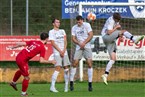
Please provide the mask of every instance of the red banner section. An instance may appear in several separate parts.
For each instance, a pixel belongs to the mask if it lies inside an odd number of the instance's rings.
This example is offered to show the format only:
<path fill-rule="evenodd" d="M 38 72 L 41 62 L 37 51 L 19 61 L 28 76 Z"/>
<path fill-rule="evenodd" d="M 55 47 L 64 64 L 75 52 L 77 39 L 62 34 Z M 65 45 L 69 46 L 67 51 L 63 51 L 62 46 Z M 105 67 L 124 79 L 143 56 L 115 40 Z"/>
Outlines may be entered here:
<path fill-rule="evenodd" d="M 15 58 L 20 51 L 26 47 L 21 47 L 14 49 L 10 49 L 8 46 L 16 45 L 16 42 L 26 41 L 35 40 L 40 40 L 39 37 L 40 36 L 0 36 L 0 61 L 15 61 Z M 52 57 L 52 46 L 50 40 L 45 46 L 46 50 L 45 57 L 45 59 L 49 59 L 50 57 L 51 55 Z M 30 60 L 34 61 L 38 61 L 39 59 L 39 55 L 36 56 L 32 59 Z"/>

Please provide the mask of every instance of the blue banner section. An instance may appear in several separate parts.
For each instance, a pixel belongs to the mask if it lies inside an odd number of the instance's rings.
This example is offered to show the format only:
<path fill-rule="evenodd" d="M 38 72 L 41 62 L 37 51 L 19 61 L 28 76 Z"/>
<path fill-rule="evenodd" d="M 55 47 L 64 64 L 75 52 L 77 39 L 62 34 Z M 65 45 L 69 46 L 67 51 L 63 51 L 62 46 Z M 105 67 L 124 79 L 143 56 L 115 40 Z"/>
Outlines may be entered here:
<path fill-rule="evenodd" d="M 131 18 L 145 18 L 145 6 L 91 6 L 85 5 L 87 6 L 83 6 L 82 11 L 82 15 L 85 19 L 86 18 L 88 13 L 91 12 L 95 13 L 97 18 L 107 18 L 111 15 L 113 14 L 111 13 L 117 12 L 121 13 L 122 17 Z M 81 2 L 85 2 L 102 3 L 113 3 L 111 2 L 118 3 L 118 2 L 125 3 L 125 2 L 132 3 L 145 3 L 145 0 L 62 0 L 62 19 L 66 19 L 75 18 L 76 15 L 78 15 L 78 4 Z"/>

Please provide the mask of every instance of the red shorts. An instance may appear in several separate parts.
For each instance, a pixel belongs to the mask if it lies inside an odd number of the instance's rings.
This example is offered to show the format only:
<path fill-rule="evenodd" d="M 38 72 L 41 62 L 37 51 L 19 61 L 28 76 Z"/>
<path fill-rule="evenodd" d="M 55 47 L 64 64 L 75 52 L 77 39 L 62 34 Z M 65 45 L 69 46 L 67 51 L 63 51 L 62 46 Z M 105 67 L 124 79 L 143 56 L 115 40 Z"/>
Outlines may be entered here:
<path fill-rule="evenodd" d="M 25 76 L 29 76 L 29 70 L 28 61 L 25 60 L 18 56 L 16 58 L 16 62 L 20 70 L 22 75 Z"/>

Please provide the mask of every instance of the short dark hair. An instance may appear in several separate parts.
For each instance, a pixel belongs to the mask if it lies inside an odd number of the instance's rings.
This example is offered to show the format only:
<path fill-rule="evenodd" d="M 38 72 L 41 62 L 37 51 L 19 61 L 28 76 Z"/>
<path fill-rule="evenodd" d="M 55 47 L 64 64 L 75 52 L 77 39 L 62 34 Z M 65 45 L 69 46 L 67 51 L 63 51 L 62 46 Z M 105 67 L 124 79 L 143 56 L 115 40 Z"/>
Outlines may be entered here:
<path fill-rule="evenodd" d="M 44 32 L 43 31 L 40 35 L 40 39 L 42 40 L 46 40 L 44 39 L 48 38 L 48 33 Z"/>
<path fill-rule="evenodd" d="M 55 21 L 56 20 L 61 20 L 58 18 L 53 18 L 52 21 L 53 24 Z"/>
<path fill-rule="evenodd" d="M 114 13 L 113 15 L 113 19 L 115 19 L 120 20 L 121 18 L 121 17 L 120 13 Z"/>
<path fill-rule="evenodd" d="M 76 20 L 79 21 L 79 20 L 83 20 L 83 17 L 81 15 L 77 15 L 79 16 L 76 16 Z"/>

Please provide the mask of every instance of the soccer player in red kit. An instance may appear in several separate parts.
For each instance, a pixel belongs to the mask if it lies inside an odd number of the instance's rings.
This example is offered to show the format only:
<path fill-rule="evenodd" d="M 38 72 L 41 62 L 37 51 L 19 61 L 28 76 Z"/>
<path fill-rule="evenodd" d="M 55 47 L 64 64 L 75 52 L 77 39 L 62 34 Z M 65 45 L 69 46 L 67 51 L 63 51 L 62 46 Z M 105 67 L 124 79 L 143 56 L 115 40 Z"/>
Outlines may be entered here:
<path fill-rule="evenodd" d="M 12 49 L 15 48 L 23 46 L 28 46 L 20 52 L 17 56 L 16 58 L 16 62 L 19 68 L 16 72 L 13 78 L 13 80 L 10 84 L 10 86 L 12 86 L 16 91 L 18 90 L 16 86 L 16 82 L 20 77 L 21 75 L 25 77 L 24 78 L 22 84 L 22 91 L 21 96 L 28 96 L 27 91 L 26 93 L 28 86 L 30 77 L 29 79 L 29 70 L 28 61 L 32 58 L 38 54 L 40 54 L 40 57 L 39 62 L 42 63 L 50 63 L 54 64 L 56 63 L 55 60 L 53 60 L 49 61 L 44 59 L 45 51 L 45 47 L 43 46 L 47 43 L 48 39 L 48 34 L 44 32 L 43 31 L 40 35 L 40 39 L 42 40 L 38 41 L 34 41 L 20 42 L 16 44 L 18 45 L 11 47 Z"/>

